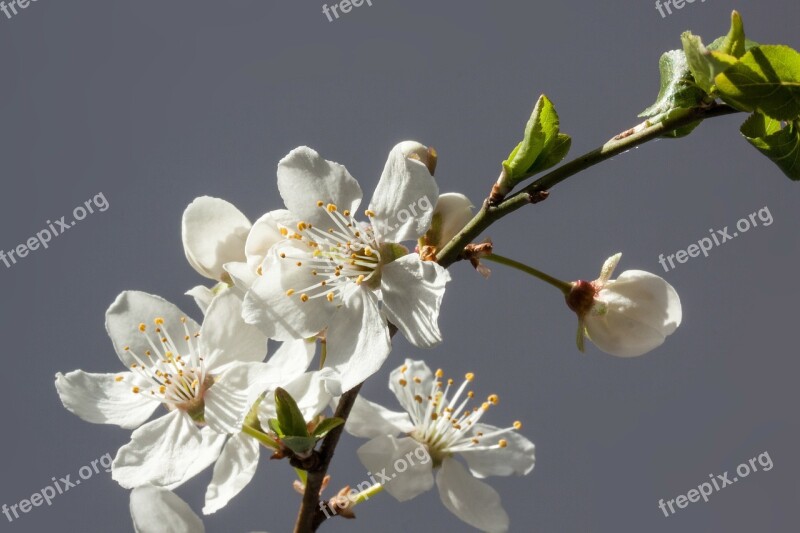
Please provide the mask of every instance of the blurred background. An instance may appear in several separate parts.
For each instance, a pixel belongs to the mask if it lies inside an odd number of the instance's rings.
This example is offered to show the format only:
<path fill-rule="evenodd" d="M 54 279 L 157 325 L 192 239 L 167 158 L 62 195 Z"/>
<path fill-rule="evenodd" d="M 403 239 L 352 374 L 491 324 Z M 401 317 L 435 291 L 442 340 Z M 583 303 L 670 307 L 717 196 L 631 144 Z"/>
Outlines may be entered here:
<path fill-rule="evenodd" d="M 500 163 L 519 139 L 536 97 L 544 92 L 554 101 L 577 156 L 640 121 L 635 115 L 656 100 L 660 53 L 680 46 L 680 32 L 690 29 L 709 41 L 727 32 L 731 9 L 741 10 L 749 38 L 800 47 L 795 0 L 693 2 L 663 18 L 651 2 L 577 2 L 374 0 L 329 23 L 319 2 L 181 0 L 34 2 L 11 19 L 0 14 L 0 248 L 7 251 L 102 191 L 110 205 L 9 268 L 0 265 L 2 362 L 0 462 L 0 504 L 14 504 L 126 443 L 130 431 L 85 423 L 62 408 L 52 383 L 56 371 L 113 372 L 122 369 L 103 327 L 104 311 L 120 291 L 132 288 L 162 295 L 196 317 L 200 314 L 185 291 L 203 281 L 184 259 L 180 236 L 181 211 L 197 195 L 227 198 L 252 219 L 282 205 L 275 183 L 276 162 L 292 148 L 304 144 L 347 166 L 370 197 L 391 146 L 410 137 L 437 148 L 440 156 L 437 178 L 442 191 L 463 191 L 479 206 L 497 175 Z M 491 479 L 511 517 L 511 531 L 549 532 L 798 531 L 800 456 L 797 322 L 800 184 L 792 183 L 741 138 L 741 114 L 707 121 L 688 138 L 652 142 L 564 182 L 545 203 L 523 209 L 490 229 L 497 251 L 566 279 L 594 279 L 607 256 L 623 251 L 621 269 L 645 269 L 665 277 L 682 295 L 684 322 L 664 346 L 641 358 L 626 360 L 605 355 L 590 345 L 583 356 L 574 347 L 576 321 L 557 290 L 497 264 L 486 281 L 467 264 L 454 265 L 440 320 L 446 343 L 431 352 L 415 349 L 398 336 L 389 363 L 362 390 L 366 397 L 397 408 L 385 380 L 405 357 L 421 358 L 455 376 L 476 372 L 476 394 L 498 393 L 502 402 L 487 421 L 501 426 L 520 419 L 537 447 L 537 466 L 529 477 Z M 129 531 L 128 493 L 103 473 L 10 523 L 0 515 L 0 531 Z M 209 532 L 290 531 L 299 501 L 288 465 L 264 460 L 252 484 L 227 507 L 204 520 Z M 467 531 L 431 492 L 403 505 L 384 494 L 357 508 L 357 521 L 330 520 L 322 531 Z M 657 505 L 767 450 L 775 468 L 751 476 L 666 519 Z M 665 273 L 658 260 L 766 206 L 774 220 Z M 361 442 L 346 436 L 331 467 L 334 488 L 366 479 L 354 451 Z M 177 491 L 199 513 L 210 469 Z"/>

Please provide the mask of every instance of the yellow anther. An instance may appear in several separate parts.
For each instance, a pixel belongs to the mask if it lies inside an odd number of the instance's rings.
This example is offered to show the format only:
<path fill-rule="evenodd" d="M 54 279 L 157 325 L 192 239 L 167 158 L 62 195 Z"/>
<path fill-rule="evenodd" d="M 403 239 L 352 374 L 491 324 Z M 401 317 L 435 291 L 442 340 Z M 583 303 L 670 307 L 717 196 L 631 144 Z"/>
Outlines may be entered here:
<path fill-rule="evenodd" d="M 320 282 L 320 285 L 324 287 L 325 286 L 327 286 L 327 282 L 328 281 L 324 280 Z"/>
<path fill-rule="evenodd" d="M 299 260 L 296 264 L 296 266 L 300 267 L 302 266 L 302 262 L 300 261 Z"/>
<path fill-rule="evenodd" d="M 478 443 L 479 445 L 479 439 L 475 438 L 474 437 L 471 441 L 472 443 L 477 445 Z"/>
<path fill-rule="evenodd" d="M 436 378 L 437 378 L 441 379 L 444 375 L 444 373 L 442 369 L 437 369 L 435 373 Z"/>
<path fill-rule="evenodd" d="M 257 268 L 257 273 L 259 276 L 263 276 L 263 269 L 261 265 Z"/>
<path fill-rule="evenodd" d="M 128 352 L 129 350 L 130 352 L 130 348 L 129 346 L 125 346 L 124 349 L 124 351 Z"/>
<path fill-rule="evenodd" d="M 329 292 L 326 296 L 326 297 L 329 302 L 333 302 L 334 300 L 334 294 L 333 292 Z"/>
<path fill-rule="evenodd" d="M 318 207 L 322 207 L 324 206 L 324 202 L 321 200 L 320 200 L 316 202 L 316 204 Z"/>
<path fill-rule="evenodd" d="M 165 394 L 166 390 L 166 387 L 162 385 L 162 386 L 159 387 L 159 391 L 161 394 Z"/>
<path fill-rule="evenodd" d="M 484 402 L 481 407 L 484 411 L 488 411 L 490 407 L 490 405 L 488 402 Z"/>
<path fill-rule="evenodd" d="M 300 298 L 302 302 L 306 302 L 309 300 L 309 296 L 307 294 L 303 293 L 304 294 L 301 294 Z"/>
<path fill-rule="evenodd" d="M 280 227 L 279 230 L 280 234 L 285 237 L 288 235 L 288 229 L 285 227 Z"/>
<path fill-rule="evenodd" d="M 181 317 L 180 322 L 181 320 L 181 323 L 185 324 L 187 322 L 187 318 L 185 317 Z"/>
<path fill-rule="evenodd" d="M 371 218 L 376 216 L 376 213 L 373 211 L 368 209 L 364 212 L 366 216 Z"/>
<path fill-rule="evenodd" d="M 514 429 L 519 430 L 522 428 L 522 423 L 519 421 L 515 421 L 513 424 Z"/>
<path fill-rule="evenodd" d="M 134 394 L 138 394 L 140 392 L 140 388 L 136 386 L 135 385 L 132 389 L 132 391 Z"/>
<path fill-rule="evenodd" d="M 283 259 L 286 258 L 286 254 L 282 252 L 278 255 Z"/>
<path fill-rule="evenodd" d="M 505 439 L 500 439 L 498 443 L 498 446 L 501 448 L 506 448 L 508 445 L 508 441 Z"/>
<path fill-rule="evenodd" d="M 343 212 L 344 216 L 349 217 L 351 214 L 350 210 L 346 210 Z"/>
<path fill-rule="evenodd" d="M 301 221 L 297 223 L 297 227 L 298 231 L 305 231 L 307 228 L 308 230 L 308 225 L 306 223 Z"/>
<path fill-rule="evenodd" d="M 363 274 L 361 275 L 359 275 L 356 279 L 356 284 L 359 285 L 364 281 L 365 277 Z"/>
<path fill-rule="evenodd" d="M 467 396 L 470 398 L 474 398 L 474 392 L 472 391 L 468 391 Z"/>
<path fill-rule="evenodd" d="M 422 380 L 418 377 L 414 377 L 413 380 L 416 384 L 420 384 Z"/>
<path fill-rule="evenodd" d="M 286 295 L 290 297 L 294 294 L 295 294 L 295 290 L 294 289 L 290 289 L 286 291 Z"/>
<path fill-rule="evenodd" d="M 163 325 L 164 323 L 164 319 L 160 317 L 154 319 L 154 323 L 157 325 Z"/>
<path fill-rule="evenodd" d="M 400 370 L 401 373 L 405 373 L 408 369 L 407 365 L 403 365 Z"/>
<path fill-rule="evenodd" d="M 421 403 L 423 402 L 423 398 L 419 395 L 415 395 L 414 400 L 419 403 Z"/>
<path fill-rule="evenodd" d="M 488 397 L 488 400 L 491 404 L 496 405 L 499 403 L 499 397 L 495 394 L 493 394 Z"/>
<path fill-rule="evenodd" d="M 449 378 L 447 384 L 448 382 L 448 386 L 452 386 L 454 384 L 454 380 L 451 378 Z"/>
<path fill-rule="evenodd" d="M 372 256 L 374 252 L 373 251 L 369 246 L 368 246 L 364 248 L 364 254 L 367 256 Z"/>
<path fill-rule="evenodd" d="M 437 420 L 439 415 L 435 412 L 432 412 L 431 415 L 431 420 Z"/>
<path fill-rule="evenodd" d="M 401 386 L 405 387 L 407 385 L 407 381 L 406 380 L 401 378 L 398 382 Z"/>
<path fill-rule="evenodd" d="M 138 327 L 139 331 L 144 332 L 146 331 L 147 327 L 144 323 L 141 323 Z"/>
<path fill-rule="evenodd" d="M 470 372 L 465 375 L 465 379 L 469 382 L 473 381 L 475 376 L 473 375 L 475 374 Z"/>
<path fill-rule="evenodd" d="M 327 211 L 332 213 L 337 211 L 337 207 L 335 204 L 329 203 L 326 207 Z"/>
<path fill-rule="evenodd" d="M 116 376 L 115 379 L 116 382 L 120 382 L 123 381 L 124 377 L 122 376 Z"/>

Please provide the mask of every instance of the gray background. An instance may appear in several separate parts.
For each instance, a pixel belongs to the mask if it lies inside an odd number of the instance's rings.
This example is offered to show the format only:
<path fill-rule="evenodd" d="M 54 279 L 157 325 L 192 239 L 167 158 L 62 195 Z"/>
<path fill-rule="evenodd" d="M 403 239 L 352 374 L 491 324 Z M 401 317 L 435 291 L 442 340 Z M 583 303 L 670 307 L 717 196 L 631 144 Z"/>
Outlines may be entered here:
<path fill-rule="evenodd" d="M 127 442 L 129 431 L 85 423 L 62 409 L 52 384 L 55 371 L 113 372 L 121 369 L 102 326 L 104 310 L 122 289 L 156 292 L 198 315 L 184 291 L 202 281 L 185 262 L 180 241 L 180 213 L 195 196 L 207 194 L 231 200 L 253 219 L 279 205 L 274 170 L 279 158 L 302 143 L 347 166 L 370 195 L 391 145 L 410 137 L 440 150 L 439 186 L 468 194 L 476 204 L 485 196 L 502 159 L 517 140 L 536 96 L 544 91 L 555 101 L 576 156 L 637 122 L 634 116 L 656 98 L 658 55 L 678 45 L 680 32 L 689 28 L 709 40 L 725 32 L 730 9 L 741 8 L 751 38 L 799 46 L 797 1 L 698 1 L 662 20 L 651 2 L 579 2 L 375 0 L 331 24 L 321 15 L 321 1 L 39 1 L 9 20 L 0 15 L 0 146 L 3 192 L 0 198 L 0 247 L 7 251 L 102 190 L 111 205 L 10 269 L 0 265 L 2 362 L 0 468 L 0 502 L 10 505 Z M 487 282 L 464 264 L 454 266 L 441 320 L 446 344 L 422 354 L 398 337 L 389 364 L 363 389 L 368 397 L 395 406 L 385 386 L 387 374 L 407 356 L 420 357 L 456 376 L 474 370 L 478 394 L 499 393 L 502 403 L 489 422 L 525 421 L 525 432 L 537 445 L 537 467 L 528 478 L 492 478 L 512 519 L 512 532 L 797 531 L 800 432 L 798 421 L 797 277 L 800 185 L 791 183 L 738 136 L 742 115 L 706 123 L 687 140 L 653 142 L 566 182 L 545 203 L 518 212 L 489 231 L 500 251 L 567 279 L 595 278 L 605 257 L 622 250 L 622 267 L 658 272 L 677 288 L 683 301 L 684 323 L 662 348 L 636 360 L 618 360 L 590 347 L 584 357 L 574 348 L 575 319 L 552 288 L 498 265 Z M 1 531 L 123 531 L 129 529 L 128 494 L 103 473 L 10 524 L 0 515 Z M 289 531 L 298 501 L 287 464 L 263 462 L 247 491 L 206 522 L 209 532 Z M 400 506 L 386 494 L 357 509 L 358 521 L 331 520 L 325 531 L 466 531 L 432 492 Z M 657 260 L 766 205 L 775 218 L 772 227 L 760 227 L 665 275 Z M 666 519 L 656 505 L 660 498 L 672 498 L 766 450 L 775 468 L 754 475 Z M 361 482 L 365 475 L 353 452 L 358 441 L 347 438 L 333 466 L 334 485 Z M 210 475 L 207 471 L 178 492 L 197 510 Z"/>

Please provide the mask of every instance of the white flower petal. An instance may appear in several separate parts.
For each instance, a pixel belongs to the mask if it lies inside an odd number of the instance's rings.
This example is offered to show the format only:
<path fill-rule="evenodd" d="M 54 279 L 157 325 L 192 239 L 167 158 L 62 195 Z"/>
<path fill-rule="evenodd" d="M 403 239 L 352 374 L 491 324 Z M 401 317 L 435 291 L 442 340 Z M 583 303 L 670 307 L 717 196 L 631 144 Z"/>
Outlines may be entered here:
<path fill-rule="evenodd" d="M 204 196 L 195 199 L 185 210 L 182 221 L 182 236 L 186 257 L 192 267 L 202 276 L 219 281 L 223 280 L 225 272 L 222 265 L 229 262 L 245 260 L 244 247 L 251 225 L 248 219 L 234 206 L 225 200 Z"/>
<path fill-rule="evenodd" d="M 190 353 L 189 348 L 184 339 L 184 331 L 181 319 L 186 317 L 186 324 L 191 332 L 199 332 L 200 326 L 173 304 L 160 297 L 137 291 L 125 291 L 119 295 L 106 312 L 106 328 L 121 361 L 127 369 L 136 361 L 126 348 L 142 357 L 146 351 L 151 349 L 146 337 L 139 330 L 139 325 L 145 323 L 150 331 L 154 328 L 153 320 L 160 317 L 165 320 L 164 326 L 171 335 L 176 344 L 175 349 L 182 354 Z"/>
<path fill-rule="evenodd" d="M 280 232 L 280 225 L 286 226 L 291 225 L 292 216 L 288 210 L 277 210 L 265 214 L 254 223 L 247 238 L 245 247 L 246 261 L 251 270 L 255 272 L 262 263 L 271 247 L 286 238 Z"/>
<path fill-rule="evenodd" d="M 202 521 L 182 499 L 169 490 L 151 485 L 146 485 L 133 489 L 130 496 L 130 510 L 135 533 L 163 533 L 167 531 L 171 533 L 204 533 L 205 529 Z"/>
<path fill-rule="evenodd" d="M 87 422 L 118 425 L 127 429 L 133 429 L 144 423 L 160 404 L 132 392 L 134 385 L 143 388 L 149 386 L 149 382 L 143 378 L 130 372 L 123 372 L 119 374 L 92 374 L 77 370 L 67 374 L 57 373 L 55 385 L 64 407 Z"/>
<path fill-rule="evenodd" d="M 201 347 L 200 352 L 205 358 L 205 363 L 208 368 L 216 368 L 233 361 L 256 362 L 263 361 L 267 353 L 267 337 L 257 328 L 246 323 L 242 317 L 242 297 L 238 291 L 228 290 L 217 296 L 209 307 L 202 326 L 199 341 Z"/>
<path fill-rule="evenodd" d="M 211 514 L 222 508 L 250 482 L 255 474 L 259 459 L 259 442 L 252 438 L 240 433 L 229 438 L 222 451 L 214 467 L 213 476 L 205 494 L 205 505 L 202 511 L 205 514 Z"/>
<path fill-rule="evenodd" d="M 473 217 L 471 201 L 464 195 L 459 193 L 444 193 L 439 196 L 434 212 L 430 228 L 425 236 L 426 244 L 438 247 L 443 246 L 449 242 Z"/>
<path fill-rule="evenodd" d="M 324 160 L 315 150 L 303 146 L 293 150 L 278 163 L 278 188 L 286 206 L 293 216 L 300 220 L 325 229 L 330 225 L 330 218 L 316 203 L 321 200 L 324 204 L 335 204 L 341 211 L 348 210 L 355 213 L 361 201 L 362 193 L 360 186 L 343 165 Z"/>
<path fill-rule="evenodd" d="M 446 285 L 450 278 L 449 272 L 436 263 L 429 261 L 421 261 L 418 254 L 409 254 L 383 266 L 381 286 L 385 311 L 389 321 L 396 325 L 408 340 L 417 347 L 430 347 L 442 342 L 442 337 L 438 324 L 438 317 Z"/>
<path fill-rule="evenodd" d="M 375 213 L 372 222 L 377 232 L 385 241 L 398 243 L 409 240 L 415 240 L 426 232 L 430 226 L 434 208 L 438 195 L 438 186 L 426 167 L 421 161 L 407 157 L 403 152 L 402 143 L 393 148 L 390 153 L 380 180 L 375 190 L 369 209 Z"/>
<path fill-rule="evenodd" d="M 414 399 L 414 393 L 409 393 L 408 387 L 401 385 L 401 380 L 409 384 L 413 383 L 417 390 L 424 391 L 426 395 L 432 390 L 434 380 L 434 376 L 430 369 L 424 361 L 418 361 L 406 359 L 404 364 L 391 372 L 389 380 L 389 388 L 394 393 L 403 409 L 407 412 L 416 412 L 418 405 Z M 416 379 L 420 381 L 416 385 Z"/>
<path fill-rule="evenodd" d="M 300 291 L 319 282 L 318 276 L 314 276 L 311 268 L 298 267 L 296 263 L 310 258 L 310 254 L 296 243 L 289 242 L 273 248 L 264 263 L 263 273 L 248 292 L 244 301 L 243 316 L 246 323 L 256 325 L 270 338 L 283 341 L 313 337 L 326 327 L 336 311 L 336 304 L 323 297 L 302 302 Z M 285 255 L 285 260 L 280 257 L 281 253 Z M 289 295 L 290 289 L 296 292 Z"/>
<path fill-rule="evenodd" d="M 358 396 L 345 425 L 345 430 L 350 434 L 359 438 L 371 438 L 389 435 L 395 436 L 413 431 L 414 427 L 407 413 L 392 411 L 378 404 Z"/>
<path fill-rule="evenodd" d="M 130 442 L 119 449 L 112 465 L 112 478 L 125 488 L 132 488 L 150 483 L 174 489 L 204 469 L 216 460 L 224 443 L 226 436 L 214 433 L 207 428 L 200 431 L 184 412 L 177 410 L 141 426 L 132 433 Z"/>
<path fill-rule="evenodd" d="M 234 363 L 221 374 L 215 377 L 215 381 L 205 394 L 204 398 L 205 412 L 205 419 L 209 427 L 219 433 L 235 434 L 241 431 L 243 421 L 258 397 L 268 389 L 278 385 L 280 376 L 276 374 L 273 368 L 264 363 L 251 362 L 249 363 Z"/>
<path fill-rule="evenodd" d="M 235 287 L 244 293 L 248 290 L 258 278 L 256 271 L 250 269 L 249 265 L 244 262 L 232 262 L 224 264 L 225 271 L 229 274 Z"/>
<path fill-rule="evenodd" d="M 370 291 L 360 286 L 354 286 L 343 294 L 343 305 L 334 316 L 327 331 L 327 355 L 325 365 L 337 371 L 340 376 L 342 390 L 346 392 L 365 380 L 379 370 L 391 350 L 391 342 L 386 318 L 381 314 L 376 296 Z"/>
<path fill-rule="evenodd" d="M 441 499 L 446 508 L 466 523 L 482 531 L 490 533 L 503 533 L 509 530 L 509 518 L 502 506 L 499 494 L 491 487 L 485 483 L 474 478 L 459 462 L 452 458 L 448 458 L 443 461 L 441 469 L 436 478 L 436 482 Z"/>
<path fill-rule="evenodd" d="M 413 439 L 408 437 L 397 439 L 393 436 L 384 435 L 373 439 L 361 446 L 357 451 L 358 458 L 371 474 L 380 473 L 390 478 L 389 482 L 384 482 L 384 489 L 399 501 L 407 501 L 432 488 L 434 483 L 434 479 L 432 471 L 432 462 L 426 452 L 426 460 L 417 460 L 416 452 L 422 445 Z"/>
<path fill-rule="evenodd" d="M 281 345 L 269 358 L 267 362 L 271 367 L 275 368 L 281 377 L 281 382 L 289 382 L 299 377 L 308 369 L 316 351 L 317 342 L 316 339 L 309 340 L 305 339 L 299 339 L 297 340 L 285 341 Z"/>
<path fill-rule="evenodd" d="M 661 345 L 667 336 L 674 332 L 681 322 L 682 312 L 680 301 L 677 293 L 671 285 L 658 276 L 644 271 L 633 270 L 624 272 L 618 279 L 611 281 L 597 294 L 595 308 L 583 318 L 589 338 L 598 348 L 607 353 L 623 357 L 632 357 L 641 355 Z"/>
<path fill-rule="evenodd" d="M 535 447 L 533 443 L 516 431 L 511 431 L 497 437 L 506 440 L 507 446 L 503 448 L 489 450 L 460 452 L 467 462 L 471 473 L 478 478 L 482 478 L 493 475 L 499 476 L 518 475 L 526 475 L 533 470 L 535 463 Z M 476 423 L 472 430 L 474 434 L 488 434 L 496 432 L 499 428 L 487 424 Z"/>
<path fill-rule="evenodd" d="M 184 294 L 192 297 L 203 314 L 205 314 L 215 295 L 212 289 L 205 286 L 201 285 L 192 288 Z"/>

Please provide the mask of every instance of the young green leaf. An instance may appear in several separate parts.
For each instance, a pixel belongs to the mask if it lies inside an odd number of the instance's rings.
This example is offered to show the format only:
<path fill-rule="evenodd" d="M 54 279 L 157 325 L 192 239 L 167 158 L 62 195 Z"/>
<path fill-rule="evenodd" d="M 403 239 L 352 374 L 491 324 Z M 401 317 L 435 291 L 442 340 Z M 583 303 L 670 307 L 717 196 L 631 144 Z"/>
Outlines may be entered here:
<path fill-rule="evenodd" d="M 708 49 L 714 51 L 718 51 L 727 55 L 730 55 L 737 59 L 743 56 L 748 49 L 758 44 L 746 39 L 742 19 L 739 13 L 734 10 L 731 15 L 731 26 L 727 35 L 717 39 L 709 45 Z"/>
<path fill-rule="evenodd" d="M 791 179 L 795 181 L 800 181 L 800 120 L 793 121 L 782 127 L 780 122 L 755 112 L 741 127 L 741 132 L 749 142 L 763 154 L 771 160 Z"/>
<path fill-rule="evenodd" d="M 731 66 L 736 63 L 737 59 L 733 56 L 720 52 L 711 51 L 704 46 L 700 37 L 694 35 L 690 32 L 684 32 L 681 37 L 684 52 L 692 75 L 697 85 L 704 91 L 709 94 L 713 93 L 715 89 L 714 80 L 716 76 Z"/>
<path fill-rule="evenodd" d="M 316 445 L 317 439 L 313 437 L 289 436 L 291 437 L 285 437 L 281 439 L 282 443 L 293 452 L 300 455 L 306 454 L 312 451 Z"/>
<path fill-rule="evenodd" d="M 800 53 L 787 46 L 779 45 L 763 45 L 749 50 L 738 62 L 724 71 L 715 78 L 715 83 L 722 99 L 735 108 L 745 111 L 756 111 L 778 120 L 794 120 L 800 116 Z"/>
<path fill-rule="evenodd" d="M 279 437 L 283 437 L 285 434 L 280 425 L 279 421 L 273 417 L 268 420 L 268 425 L 271 430 Z"/>
<path fill-rule="evenodd" d="M 661 77 L 661 82 L 659 94 L 655 103 L 638 115 L 642 117 L 652 117 L 666 113 L 675 109 L 696 107 L 706 96 L 706 92 L 697 86 L 690 70 L 686 55 L 682 50 L 673 50 L 663 54 L 659 62 L 659 66 Z"/>
<path fill-rule="evenodd" d="M 287 391 L 281 388 L 277 388 L 274 393 L 276 405 L 277 416 L 280 427 L 284 434 L 291 437 L 308 437 L 309 435 L 306 422 L 295 401 Z"/>
<path fill-rule="evenodd" d="M 313 432 L 313 436 L 318 439 L 325 437 L 325 435 L 335 428 L 343 424 L 344 424 L 344 420 L 340 418 L 333 417 L 331 418 L 327 418 L 323 420 L 314 428 Z"/>
<path fill-rule="evenodd" d="M 528 169 L 527 174 L 530 175 L 541 172 L 550 168 L 561 162 L 567 155 L 571 147 L 571 136 L 559 132 L 556 136 L 549 139 L 546 143 L 544 148 L 537 158 L 532 166 Z"/>
<path fill-rule="evenodd" d="M 523 139 L 511 153 L 508 158 L 503 164 L 506 176 L 513 182 L 526 176 L 527 170 L 531 168 L 547 144 L 557 137 L 559 129 L 559 121 L 558 116 L 552 103 L 545 95 L 541 95 L 538 99 L 526 126 Z"/>

